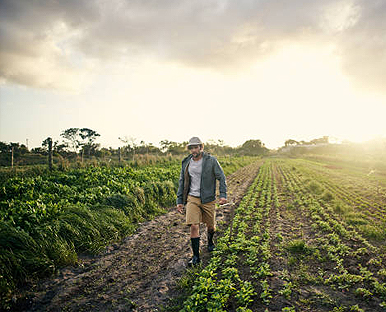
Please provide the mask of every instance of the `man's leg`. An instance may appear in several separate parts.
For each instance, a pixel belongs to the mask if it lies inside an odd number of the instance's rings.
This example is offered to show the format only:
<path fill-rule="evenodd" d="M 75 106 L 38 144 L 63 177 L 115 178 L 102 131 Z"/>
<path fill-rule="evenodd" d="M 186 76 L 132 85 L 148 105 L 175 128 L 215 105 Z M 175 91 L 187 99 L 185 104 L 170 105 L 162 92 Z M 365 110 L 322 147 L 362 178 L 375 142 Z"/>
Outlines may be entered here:
<path fill-rule="evenodd" d="M 200 262 L 199 253 L 200 238 L 199 227 L 202 218 L 201 211 L 199 207 L 200 203 L 201 203 L 199 198 L 191 197 L 193 196 L 188 196 L 186 208 L 186 224 L 190 226 L 190 235 L 193 254 L 192 259 L 188 263 L 189 266 L 195 265 Z"/>
<path fill-rule="evenodd" d="M 200 261 L 199 251 L 200 241 L 199 228 L 199 224 L 192 224 L 190 227 L 190 233 L 192 249 L 193 253 L 193 257 L 188 263 L 189 266 L 192 266 L 198 264 Z"/>
<path fill-rule="evenodd" d="M 215 231 L 215 230 L 214 226 L 208 226 L 207 229 L 208 245 L 208 251 L 210 252 L 214 250 L 215 246 L 213 240 L 214 235 Z"/>
<path fill-rule="evenodd" d="M 213 241 L 213 237 L 215 232 L 215 201 L 213 201 L 206 204 L 202 204 L 201 207 L 203 212 L 202 215 L 203 222 L 205 222 L 207 226 L 208 247 L 208 251 L 210 252 L 214 250 L 215 246 Z"/>
<path fill-rule="evenodd" d="M 190 236 L 191 238 L 195 238 L 200 237 L 199 230 L 199 224 L 192 224 L 190 227 Z"/>

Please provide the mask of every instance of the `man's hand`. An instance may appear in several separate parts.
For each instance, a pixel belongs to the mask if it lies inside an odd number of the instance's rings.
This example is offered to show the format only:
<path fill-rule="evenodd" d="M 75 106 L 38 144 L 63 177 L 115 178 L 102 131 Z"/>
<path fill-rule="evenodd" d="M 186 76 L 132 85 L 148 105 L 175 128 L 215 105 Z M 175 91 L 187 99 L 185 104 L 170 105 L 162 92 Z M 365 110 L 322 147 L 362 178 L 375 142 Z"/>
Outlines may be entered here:
<path fill-rule="evenodd" d="M 183 213 L 183 209 L 184 205 L 182 204 L 178 204 L 177 207 L 177 211 L 182 214 Z"/>
<path fill-rule="evenodd" d="M 227 203 L 227 199 L 225 198 L 220 198 L 219 201 L 219 205 L 223 205 Z"/>

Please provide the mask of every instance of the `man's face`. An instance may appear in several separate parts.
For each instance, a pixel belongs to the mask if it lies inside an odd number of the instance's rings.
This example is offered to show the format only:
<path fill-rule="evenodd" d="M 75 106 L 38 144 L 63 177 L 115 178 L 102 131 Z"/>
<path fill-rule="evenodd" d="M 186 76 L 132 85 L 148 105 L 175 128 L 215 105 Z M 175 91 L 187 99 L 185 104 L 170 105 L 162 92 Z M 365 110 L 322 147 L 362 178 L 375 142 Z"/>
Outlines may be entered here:
<path fill-rule="evenodd" d="M 193 145 L 189 146 L 189 148 L 190 152 L 193 157 L 193 158 L 197 158 L 199 157 L 201 152 L 201 148 L 200 145 Z"/>

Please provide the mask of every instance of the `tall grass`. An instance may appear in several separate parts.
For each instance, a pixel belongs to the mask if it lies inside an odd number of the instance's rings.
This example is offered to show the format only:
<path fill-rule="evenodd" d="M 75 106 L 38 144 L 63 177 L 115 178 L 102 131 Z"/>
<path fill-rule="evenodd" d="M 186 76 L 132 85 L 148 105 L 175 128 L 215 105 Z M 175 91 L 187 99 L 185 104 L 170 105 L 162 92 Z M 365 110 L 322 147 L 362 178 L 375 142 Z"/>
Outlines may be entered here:
<path fill-rule="evenodd" d="M 0 298 L 2 306 L 5 307 L 9 304 L 11 296 L 13 290 L 27 281 L 50 275 L 62 266 L 76 264 L 78 260 L 78 253 L 88 253 L 95 254 L 102 251 L 109 242 L 118 240 L 134 232 L 139 222 L 153 217 L 158 214 L 165 212 L 163 208 L 174 204 L 176 194 L 174 182 L 168 181 L 163 182 L 148 182 L 142 187 L 134 188 L 130 194 L 115 194 L 105 197 L 102 203 L 93 206 L 77 205 L 63 207 L 61 213 L 44 223 L 31 227 L 28 233 L 22 229 L 14 227 L 10 221 L 0 221 Z"/>

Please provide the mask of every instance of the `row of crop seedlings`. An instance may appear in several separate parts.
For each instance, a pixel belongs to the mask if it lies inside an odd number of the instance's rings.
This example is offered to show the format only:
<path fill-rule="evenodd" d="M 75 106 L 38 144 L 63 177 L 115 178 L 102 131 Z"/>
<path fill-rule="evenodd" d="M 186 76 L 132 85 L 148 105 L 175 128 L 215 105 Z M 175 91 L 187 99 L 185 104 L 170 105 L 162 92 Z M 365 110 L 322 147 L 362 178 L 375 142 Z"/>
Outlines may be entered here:
<path fill-rule="evenodd" d="M 357 208 L 366 218 L 370 222 L 374 221 L 374 218 L 378 222 L 385 222 L 385 206 L 381 204 L 374 201 L 370 201 L 359 195 L 355 192 L 336 184 L 332 185 L 331 180 L 327 177 L 325 177 L 325 173 L 317 174 L 313 169 L 305 171 L 309 174 L 314 178 L 318 180 L 326 189 L 335 194 L 342 200 L 348 204 L 351 205 L 355 204 Z M 356 187 L 359 188 L 359 186 Z"/>
<path fill-rule="evenodd" d="M 311 199 L 309 195 L 302 191 L 302 184 L 296 181 L 297 176 L 287 168 L 281 172 L 285 175 L 287 183 L 291 186 L 287 189 L 291 189 L 295 195 L 295 202 L 300 209 L 309 213 L 309 217 L 313 223 L 313 227 L 316 231 L 315 236 L 317 237 L 315 246 L 307 246 L 307 248 L 313 250 L 313 254 L 322 264 L 331 261 L 335 263 L 334 273 L 337 269 L 340 278 L 338 288 L 345 289 L 350 286 L 346 282 L 352 281 L 356 277 L 353 275 L 348 275 L 347 272 L 343 266 L 343 259 L 339 257 L 346 255 L 348 250 L 348 247 L 341 243 L 339 236 L 335 233 L 330 231 L 332 228 L 324 218 L 326 216 L 321 208 L 316 202 Z M 331 272 L 318 272 L 319 275 L 324 277 L 314 279 L 313 282 L 317 284 L 329 284 L 336 277 L 335 273 L 330 274 Z M 323 278 L 327 278 L 328 274 L 331 275 L 326 281 Z M 331 283 L 331 285 L 334 289 L 337 286 Z M 326 266 L 327 270 L 330 271 L 327 264 Z"/>
<path fill-rule="evenodd" d="M 317 223 L 326 230 L 333 228 L 337 232 L 346 237 L 350 237 L 356 241 L 359 241 L 367 247 L 372 250 L 374 250 L 374 246 L 371 245 L 363 236 L 358 233 L 354 227 L 346 224 L 338 216 L 334 214 L 333 209 L 329 205 L 328 201 L 324 200 L 325 199 L 313 196 L 311 192 L 305 191 L 304 182 L 300 179 L 298 175 L 292 174 L 289 183 L 291 183 L 291 179 L 296 182 L 298 186 L 293 187 L 292 185 L 289 189 L 294 193 L 299 192 L 307 196 L 301 195 L 301 199 L 307 200 L 305 201 L 308 202 L 310 198 L 315 202 L 316 201 L 323 204 L 323 208 L 318 209 L 318 212 L 322 219 L 318 219 Z M 301 200 L 297 200 L 296 203 L 301 203 Z M 294 188 L 297 190 L 294 192 Z M 314 218 L 318 218 L 315 215 Z"/>
<path fill-rule="evenodd" d="M 270 274 L 269 261 L 271 255 L 269 247 L 270 242 L 269 229 L 269 222 L 262 228 L 261 221 L 267 217 L 271 200 L 270 164 L 264 164 L 260 169 L 257 176 L 235 211 L 235 216 L 233 220 L 233 234 L 230 226 L 222 237 L 218 239 L 216 248 L 208 265 L 200 273 L 196 279 L 192 294 L 185 302 L 183 311 L 225 311 L 229 310 L 250 311 L 250 307 L 254 302 L 268 304 L 272 295 L 267 278 Z"/>
<path fill-rule="evenodd" d="M 315 256 L 310 254 L 310 247 L 304 242 L 304 237 L 311 228 L 310 223 L 305 223 L 304 218 L 301 218 L 302 213 L 300 204 L 304 197 L 297 185 L 293 183 L 292 178 L 283 169 L 283 165 L 282 161 L 275 161 L 275 170 L 277 173 L 277 182 L 279 182 L 279 192 L 277 196 L 276 206 L 281 208 L 277 210 L 276 217 L 281 220 L 280 211 L 282 211 L 284 218 L 287 218 L 286 223 L 291 225 L 284 233 L 281 228 L 282 221 L 277 229 L 276 239 L 278 243 L 276 246 L 278 248 L 275 254 L 277 271 L 275 275 L 282 280 L 282 288 L 278 293 L 285 298 L 276 297 L 276 311 L 278 306 L 290 302 L 291 306 L 283 308 L 282 311 L 301 311 L 310 309 L 309 305 L 315 303 L 310 299 L 307 301 L 302 298 L 302 290 L 300 289 L 304 284 L 317 283 L 314 277 L 311 276 L 312 272 L 309 272 L 310 261 L 315 257 L 321 254 L 320 250 L 314 249 Z M 273 188 L 277 191 L 276 183 Z M 315 297 L 321 296 L 317 292 Z"/>
<path fill-rule="evenodd" d="M 256 284 L 260 286 L 258 289 L 260 298 L 264 304 L 269 305 L 272 298 L 272 290 L 268 281 L 268 277 L 272 276 L 270 265 L 270 260 L 272 256 L 270 246 L 271 242 L 270 229 L 270 221 L 269 216 L 272 203 L 272 176 L 271 163 L 268 161 L 262 169 L 262 183 L 258 191 L 260 195 L 257 201 L 254 211 L 254 215 L 255 221 L 250 235 L 255 244 L 251 243 L 248 247 L 248 255 L 246 262 L 249 266 L 252 278 Z"/>
<path fill-rule="evenodd" d="M 351 205 L 355 204 L 357 211 L 359 211 L 367 221 L 371 222 L 375 221 L 379 223 L 379 222 L 383 220 L 385 211 L 382 211 L 380 205 L 377 203 L 368 201 L 362 197 L 359 197 L 356 193 L 348 191 L 347 189 L 343 189 L 337 185 L 331 185 L 326 181 L 321 182 L 325 188 L 336 195 L 339 199 L 343 200 L 346 204 Z"/>
<path fill-rule="evenodd" d="M 274 172 L 278 173 L 277 166 L 274 162 L 271 166 L 272 166 L 271 172 L 272 176 L 272 208 L 276 209 L 275 210 L 275 214 L 274 215 L 277 222 L 276 223 L 276 228 L 279 233 L 281 232 L 282 228 L 281 223 L 278 221 L 281 219 L 280 212 L 279 208 L 280 206 L 278 191 L 278 190 L 275 177 Z"/>
<path fill-rule="evenodd" d="M 385 228 L 385 221 L 381 222 L 375 218 L 373 213 L 369 212 L 371 204 L 369 203 L 367 208 L 362 207 L 360 213 L 349 214 L 354 220 L 349 219 L 344 217 L 340 212 L 341 209 L 345 209 L 340 202 L 336 202 L 331 199 L 336 198 L 344 201 L 343 205 L 347 205 L 348 209 L 351 209 L 352 201 L 351 199 L 357 196 L 353 194 L 344 194 L 343 197 L 337 186 L 332 186 L 328 181 L 324 181 L 323 186 L 328 192 L 321 194 L 321 198 L 316 196 L 314 197 L 323 203 L 325 209 L 337 223 L 343 224 L 346 229 L 354 233 L 355 237 L 360 240 L 366 245 L 368 245 L 368 241 L 361 236 L 365 235 L 368 237 L 375 238 L 379 240 L 384 238 L 386 233 Z M 306 175 L 316 181 L 320 181 L 320 176 L 317 176 L 310 171 L 306 171 Z M 365 222 L 369 223 L 365 227 L 361 224 Z M 357 231 L 362 232 L 363 235 L 358 235 Z M 372 217 L 364 217 L 364 213 Z M 338 215 L 334 213 L 336 211 Z M 339 225 L 335 226 L 339 228 Z"/>
<path fill-rule="evenodd" d="M 385 192 L 385 188 L 384 179 L 382 184 L 380 178 L 377 178 L 370 173 L 366 174 L 352 176 L 345 175 L 343 180 L 342 177 L 342 172 L 338 171 L 325 170 L 324 168 L 316 168 L 319 174 L 330 177 L 335 175 L 334 181 L 337 187 L 338 187 L 346 193 L 348 193 L 351 195 L 355 195 L 354 198 L 357 197 L 356 191 L 359 191 L 362 197 L 358 201 L 359 205 L 362 200 L 369 196 L 373 197 L 375 193 L 376 194 L 380 195 Z M 379 198 L 379 202 L 372 202 L 372 205 L 378 209 L 384 212 L 386 211 L 386 208 L 381 199 Z M 351 191 L 346 187 L 349 186 L 351 190 L 355 190 L 355 191 Z M 362 182 L 366 181 L 365 184 Z"/>
<path fill-rule="evenodd" d="M 384 204 L 376 202 L 376 198 L 370 201 L 360 194 L 358 192 L 363 185 L 361 187 L 357 186 L 355 191 L 350 191 L 346 186 L 346 188 L 336 185 L 329 185 L 328 181 L 324 181 L 324 186 L 330 190 L 340 198 L 346 204 L 350 206 L 354 206 L 356 211 L 360 213 L 358 216 L 361 217 L 356 220 L 349 221 L 354 224 L 358 223 L 359 225 L 363 223 L 361 219 L 365 219 L 366 224 L 375 224 L 379 226 L 385 226 L 386 222 L 385 215 L 386 210 Z M 385 239 L 386 232 L 383 232 L 381 236 L 381 240 Z"/>
<path fill-rule="evenodd" d="M 355 296 L 362 300 L 363 305 L 376 309 L 385 308 L 386 306 L 386 271 L 383 267 L 381 258 L 377 256 L 380 250 L 373 246 L 353 229 L 347 229 L 345 224 L 339 221 L 325 202 L 320 198 L 316 198 L 310 193 L 304 190 L 302 182 L 298 175 L 286 165 L 282 164 L 283 169 L 282 172 L 285 177 L 287 183 L 290 184 L 289 190 L 294 190 L 295 199 L 302 210 L 308 212 L 310 219 L 312 220 L 314 229 L 318 231 L 317 248 L 314 252 L 318 257 L 321 263 L 328 261 L 332 261 L 335 266 L 332 272 L 323 272 L 323 277 L 320 281 L 325 285 L 329 285 L 333 289 L 349 292 L 353 292 Z M 356 304 L 351 309 L 360 308 Z M 355 261 L 356 266 L 352 266 L 352 261 Z M 340 306 L 343 310 L 348 307 Z M 361 248 L 356 247 L 361 244 Z"/>
<path fill-rule="evenodd" d="M 272 309 L 276 309 L 280 306 L 283 311 L 295 311 L 293 305 L 288 302 L 291 296 L 293 285 L 288 277 L 283 275 L 279 277 L 283 279 L 279 290 L 278 288 L 270 283 L 270 279 L 273 275 L 271 264 L 274 257 L 279 257 L 275 251 L 275 247 L 273 239 L 277 238 L 279 242 L 282 240 L 282 228 L 280 220 L 280 204 L 277 187 L 273 171 L 275 162 L 267 161 L 266 166 L 261 169 L 264 169 L 262 181 L 260 189 L 260 195 L 257 201 L 255 211 L 255 218 L 259 221 L 254 223 L 253 230 L 250 234 L 251 240 L 249 248 L 249 255 L 246 262 L 249 266 L 251 274 L 253 285 L 257 285 L 256 289 L 258 293 L 257 297 L 253 305 L 253 310 L 259 310 L 266 306 L 265 311 Z M 278 233 L 276 237 L 272 237 L 273 230 Z M 280 262 L 279 266 L 283 266 L 285 264 Z M 274 224 L 274 229 L 271 225 L 272 220 Z M 280 297 L 283 297 L 287 300 L 281 300 Z M 280 259 L 275 259 L 277 264 Z"/>
<path fill-rule="evenodd" d="M 271 214 L 271 220 L 274 221 L 274 228 L 271 233 L 276 232 L 276 236 L 272 236 L 271 243 L 271 253 L 274 255 L 269 258 L 275 261 L 275 267 L 271 268 L 275 271 L 275 278 L 272 279 L 273 282 L 271 291 L 272 297 L 271 301 L 272 305 L 268 306 L 267 311 L 271 309 L 276 310 L 281 309 L 281 311 L 296 311 L 296 308 L 304 309 L 304 305 L 298 302 L 299 294 L 301 293 L 299 281 L 299 275 L 305 274 L 301 270 L 304 263 L 300 262 L 294 265 L 292 252 L 297 253 L 299 249 L 307 251 L 307 246 L 302 245 L 302 240 L 298 239 L 292 240 L 283 239 L 283 235 L 291 237 L 301 235 L 306 227 L 298 217 L 298 211 L 294 212 L 291 207 L 287 213 L 290 218 L 291 227 L 289 232 L 284 233 L 282 229 L 282 220 L 281 213 L 286 207 L 290 207 L 293 201 L 297 201 L 300 194 L 299 188 L 292 184 L 289 178 L 283 174 L 280 166 L 276 161 L 272 164 L 277 177 L 275 180 L 273 173 L 271 177 L 272 193 L 272 202 L 270 208 L 275 209 Z M 276 182 L 279 183 L 280 193 L 278 193 L 278 186 Z M 269 269 L 269 261 L 265 266 Z M 296 197 L 294 193 L 299 193 Z M 287 271 L 292 268 L 292 272 Z M 276 239 L 277 245 L 274 244 Z M 286 263 L 285 258 L 288 257 Z"/>
<path fill-rule="evenodd" d="M 343 187 L 337 184 L 331 185 L 331 180 L 329 180 L 324 177 L 325 173 L 319 174 L 316 177 L 315 172 L 310 171 L 311 174 L 321 182 L 322 182 L 325 187 L 347 203 L 350 204 L 354 204 L 360 212 L 371 218 L 367 219 L 370 221 L 374 221 L 374 218 L 380 221 L 384 220 L 385 208 L 383 204 L 368 200 L 362 196 L 359 196 L 357 192 L 351 191 L 346 187 Z M 359 190 L 363 188 L 363 179 L 361 186 L 356 185 L 356 189 Z"/>
<path fill-rule="evenodd" d="M 355 207 L 355 214 L 351 214 L 347 215 L 351 218 L 347 221 L 354 225 L 360 225 L 369 224 L 372 226 L 385 226 L 385 212 L 376 207 L 378 204 L 374 202 L 370 202 L 354 193 L 348 191 L 346 192 L 337 186 L 328 184 L 328 182 L 324 182 L 323 186 L 345 204 L 349 207 Z M 375 238 L 379 237 L 384 238 L 386 233 L 378 232 L 378 236 L 375 232 L 371 235 L 371 232 L 366 235 L 371 236 Z M 346 208 L 339 206 L 334 207 L 338 212 Z M 358 215 L 358 218 L 354 217 Z"/>
<path fill-rule="evenodd" d="M 319 216 L 314 213 L 313 217 L 318 225 L 325 231 L 335 231 L 343 237 L 347 239 L 351 240 L 351 242 L 359 242 L 364 245 L 364 247 L 373 252 L 377 251 L 376 247 L 372 245 L 361 235 L 352 226 L 345 224 L 345 222 L 339 219 L 339 217 L 334 214 L 329 204 L 322 199 L 314 196 L 308 192 L 307 194 L 311 199 L 315 205 L 310 207 L 312 212 L 317 212 Z M 301 189 L 303 184 L 297 175 L 293 175 L 295 181 L 300 185 L 299 189 Z M 364 251 L 360 250 L 359 252 Z"/>

